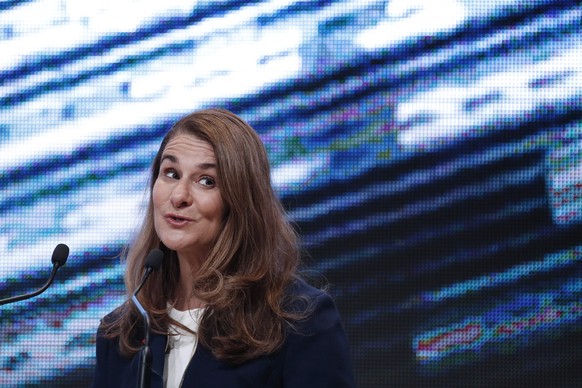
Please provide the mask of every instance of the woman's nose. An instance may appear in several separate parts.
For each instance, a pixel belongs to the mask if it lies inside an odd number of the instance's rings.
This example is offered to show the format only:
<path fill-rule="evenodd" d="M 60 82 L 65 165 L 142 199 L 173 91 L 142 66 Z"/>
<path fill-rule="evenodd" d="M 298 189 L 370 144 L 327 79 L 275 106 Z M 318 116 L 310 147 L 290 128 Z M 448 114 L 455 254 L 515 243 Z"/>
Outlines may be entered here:
<path fill-rule="evenodd" d="M 174 207 L 178 209 L 192 205 L 192 195 L 188 186 L 188 182 L 182 180 L 177 183 L 173 190 L 171 194 L 171 201 Z"/>

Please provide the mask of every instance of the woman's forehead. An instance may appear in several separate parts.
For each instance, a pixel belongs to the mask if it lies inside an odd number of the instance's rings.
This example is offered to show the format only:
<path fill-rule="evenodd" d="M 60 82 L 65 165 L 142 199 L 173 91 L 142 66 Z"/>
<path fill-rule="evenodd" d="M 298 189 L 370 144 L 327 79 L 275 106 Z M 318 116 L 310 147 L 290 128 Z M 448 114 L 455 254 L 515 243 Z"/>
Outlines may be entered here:
<path fill-rule="evenodd" d="M 186 134 L 178 134 L 170 139 L 164 148 L 162 156 L 169 154 L 177 153 L 186 155 L 191 154 L 200 154 L 209 157 L 215 158 L 215 154 L 213 146 L 208 142 L 194 135 Z"/>

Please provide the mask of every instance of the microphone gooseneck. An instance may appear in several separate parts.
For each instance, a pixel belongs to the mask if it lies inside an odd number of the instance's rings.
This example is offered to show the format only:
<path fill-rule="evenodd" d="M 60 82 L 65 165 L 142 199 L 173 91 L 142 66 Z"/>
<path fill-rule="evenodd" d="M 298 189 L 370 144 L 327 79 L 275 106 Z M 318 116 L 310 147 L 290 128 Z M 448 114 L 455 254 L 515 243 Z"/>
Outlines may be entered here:
<path fill-rule="evenodd" d="M 0 300 L 0 306 L 3 305 L 23 300 L 31 298 L 40 294 L 46 290 L 51 285 L 58 270 L 62 266 L 66 263 L 69 253 L 69 247 L 64 244 L 58 244 L 55 248 L 53 252 L 52 259 L 53 267 L 49 278 L 45 284 L 39 289 L 31 293 L 25 294 L 4 299 Z"/>
<path fill-rule="evenodd" d="M 149 346 L 149 341 L 150 321 L 148 313 L 138 300 L 137 295 L 147 280 L 150 274 L 161 266 L 164 256 L 162 251 L 158 249 L 153 249 L 148 255 L 145 261 L 145 269 L 141 281 L 132 296 L 132 300 L 139 311 L 144 322 L 143 327 L 144 334 L 143 346 L 140 352 L 140 361 L 138 373 L 138 387 L 145 387 L 147 375 L 146 374 L 146 370 L 149 366 L 150 357 Z"/>

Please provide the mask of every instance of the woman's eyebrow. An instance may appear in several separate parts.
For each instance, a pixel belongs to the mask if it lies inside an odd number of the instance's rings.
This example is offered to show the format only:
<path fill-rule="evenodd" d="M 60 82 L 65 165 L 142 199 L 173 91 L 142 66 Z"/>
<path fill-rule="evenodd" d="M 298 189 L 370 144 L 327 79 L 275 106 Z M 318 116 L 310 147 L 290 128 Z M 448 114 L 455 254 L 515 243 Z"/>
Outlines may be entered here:
<path fill-rule="evenodd" d="M 197 165 L 198 168 L 203 170 L 216 169 L 216 164 L 212 162 L 204 162 Z M 174 163 L 178 163 L 178 158 L 175 156 L 171 154 L 166 154 L 162 156 L 161 163 L 165 160 L 169 160 L 169 161 Z"/>
<path fill-rule="evenodd" d="M 198 168 L 205 170 L 214 169 L 216 169 L 216 164 L 212 163 L 200 163 L 199 165 L 198 163 Z"/>
<path fill-rule="evenodd" d="M 174 155 L 170 154 L 164 154 L 162 157 L 160 162 L 162 162 L 167 159 L 172 162 L 176 163 L 179 160 Z"/>

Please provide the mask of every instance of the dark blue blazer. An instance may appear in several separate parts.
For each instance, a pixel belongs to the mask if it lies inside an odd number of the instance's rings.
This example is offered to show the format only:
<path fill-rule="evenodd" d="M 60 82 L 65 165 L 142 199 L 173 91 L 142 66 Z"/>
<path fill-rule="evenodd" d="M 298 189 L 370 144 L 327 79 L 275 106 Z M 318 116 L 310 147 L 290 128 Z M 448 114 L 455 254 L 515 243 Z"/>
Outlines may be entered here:
<path fill-rule="evenodd" d="M 347 340 L 341 325 L 339 314 L 330 296 L 302 282 L 298 282 L 294 287 L 294 293 L 306 296 L 314 302 L 314 309 L 309 318 L 296 324 L 296 329 L 288 331 L 286 340 L 282 348 L 274 354 L 257 358 L 238 365 L 219 360 L 213 356 L 210 350 L 198 344 L 194 355 L 184 374 L 182 387 L 284 387 L 288 388 L 331 387 L 329 388 L 355 387 Z M 139 356 L 125 358 L 119 354 L 116 339 L 104 339 L 98 331 L 96 349 L 97 360 L 93 388 L 135 387 L 137 383 Z M 166 342 L 167 336 L 151 333 L 150 338 L 150 349 L 152 357 L 149 380 L 151 388 L 162 388 Z"/>

